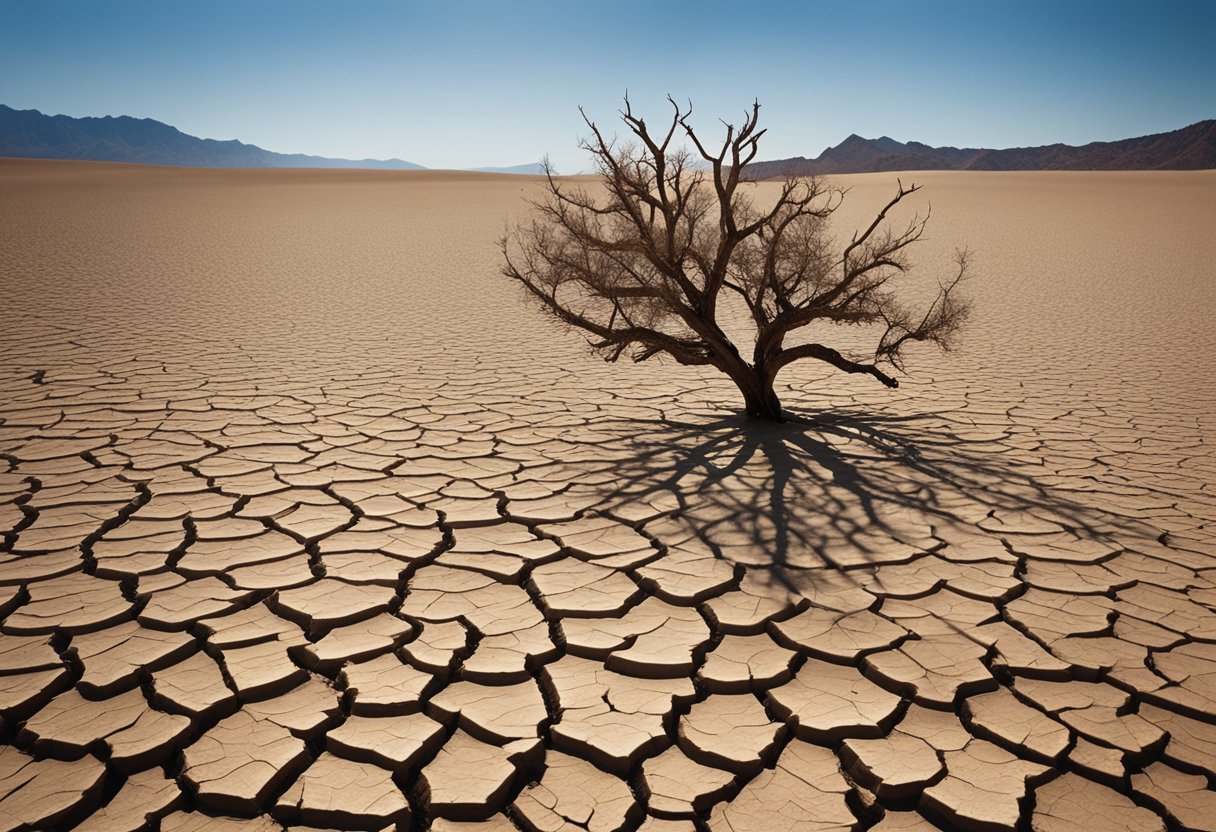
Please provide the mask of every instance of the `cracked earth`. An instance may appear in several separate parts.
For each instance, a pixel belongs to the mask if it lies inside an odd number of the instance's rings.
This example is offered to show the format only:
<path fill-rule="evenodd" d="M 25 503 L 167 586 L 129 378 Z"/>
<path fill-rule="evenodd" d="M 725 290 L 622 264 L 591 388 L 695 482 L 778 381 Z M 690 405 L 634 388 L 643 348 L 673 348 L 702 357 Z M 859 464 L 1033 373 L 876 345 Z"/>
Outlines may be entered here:
<path fill-rule="evenodd" d="M 1216 397 L 1215 178 L 1209 173 L 923 174 L 935 217 L 921 266 L 945 266 L 955 240 L 978 250 L 977 313 L 961 349 L 948 356 L 917 352 L 898 392 L 797 365 L 779 379 L 783 401 L 800 419 L 783 426 L 745 426 L 728 383 L 672 364 L 606 366 L 532 310 L 498 274 L 495 239 L 535 186 L 529 179 L 433 173 L 171 171 L 114 165 L 0 161 L 0 829 L 266 831 L 285 828 L 761 832 L 791 830 L 1216 830 Z M 851 223 L 889 194 L 888 175 L 847 177 Z"/>

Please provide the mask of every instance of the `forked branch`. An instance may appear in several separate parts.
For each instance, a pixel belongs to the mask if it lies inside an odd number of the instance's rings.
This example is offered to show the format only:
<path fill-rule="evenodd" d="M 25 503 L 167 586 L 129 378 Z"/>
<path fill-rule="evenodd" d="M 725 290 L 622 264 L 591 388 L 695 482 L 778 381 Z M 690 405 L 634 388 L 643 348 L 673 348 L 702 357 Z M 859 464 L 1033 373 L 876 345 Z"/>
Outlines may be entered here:
<path fill-rule="evenodd" d="M 629 140 L 609 136 L 584 112 L 583 117 L 590 132 L 580 145 L 592 155 L 601 185 L 594 191 L 562 181 L 547 167 L 545 195 L 535 203 L 536 218 L 503 238 L 504 274 L 519 283 L 542 308 L 566 324 L 591 334 L 590 346 L 611 362 L 626 355 L 638 362 L 665 354 L 684 364 L 713 366 L 730 377 L 742 392 L 749 414 L 780 420 L 782 412 L 773 387 L 777 373 L 795 360 L 815 359 L 846 373 L 869 375 L 891 388 L 899 384 L 886 368 L 902 371 L 905 347 L 923 341 L 949 350 L 970 309 L 958 291 L 969 272 L 969 254 L 959 253 L 956 272 L 942 282 L 926 308 L 901 302 L 898 290 L 912 269 L 908 250 L 923 238 L 929 214 L 892 226 L 891 216 L 920 186 L 898 182 L 896 192 L 841 250 L 836 248 L 827 225 L 846 194 L 817 178 L 785 180 L 765 208 L 752 203 L 758 188 L 745 182 L 746 167 L 755 159 L 764 130 L 759 128 L 760 103 L 754 102 L 739 125 L 725 124 L 724 140 L 712 150 L 691 125 L 692 104 L 683 107 L 669 96 L 670 114 L 655 131 L 626 98 L 620 116 Z M 838 325 L 875 327 L 876 345 L 868 361 L 822 342 Z M 754 347 L 746 357 L 723 329 L 722 314 L 749 318 L 755 330 Z M 802 342 L 786 348 L 785 340 L 797 332 Z M 807 340 L 804 331 L 813 326 L 817 336 Z"/>

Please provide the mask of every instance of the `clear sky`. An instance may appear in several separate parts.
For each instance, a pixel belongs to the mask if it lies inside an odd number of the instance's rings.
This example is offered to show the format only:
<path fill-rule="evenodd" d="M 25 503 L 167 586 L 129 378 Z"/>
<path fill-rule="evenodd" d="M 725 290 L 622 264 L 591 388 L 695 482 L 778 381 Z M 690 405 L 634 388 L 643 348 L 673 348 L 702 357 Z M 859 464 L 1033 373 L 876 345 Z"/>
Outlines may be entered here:
<path fill-rule="evenodd" d="M 611 121 L 625 89 L 642 112 L 660 114 L 667 93 L 694 101 L 698 122 L 712 131 L 718 117 L 733 119 L 757 96 L 768 133 L 760 157 L 813 156 L 852 133 L 959 146 L 1000 147 L 1116 139 L 1175 129 L 1216 115 L 1216 0 L 1025 0 L 908 0 L 616 2 L 306 0 L 0 0 L 0 104 L 74 116 L 120 114 L 155 118 L 203 138 L 236 138 L 273 150 L 355 158 L 394 156 L 435 168 L 520 164 L 548 153 L 562 172 L 574 172 L 587 164 L 574 145 L 584 131 L 575 108 L 581 104 L 601 122 Z"/>

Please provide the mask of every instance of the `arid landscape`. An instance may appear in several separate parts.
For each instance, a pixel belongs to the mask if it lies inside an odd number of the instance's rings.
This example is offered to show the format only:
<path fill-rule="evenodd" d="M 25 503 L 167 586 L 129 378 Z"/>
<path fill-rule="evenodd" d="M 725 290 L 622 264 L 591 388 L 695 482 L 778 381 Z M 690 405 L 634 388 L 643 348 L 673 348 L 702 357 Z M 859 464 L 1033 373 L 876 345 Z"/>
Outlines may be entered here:
<path fill-rule="evenodd" d="M 502 274 L 497 239 L 541 191 L 541 178 L 427 171 L 169 169 L 107 163 L 0 159 L 0 829 L 183 830 L 367 829 L 783 832 L 787 830 L 1216 830 L 1216 243 L 1216 171 L 1088 172 L 935 171 L 897 175 L 925 186 L 908 210 L 933 207 L 933 223 L 915 261 L 928 274 L 946 270 L 960 240 L 976 251 L 972 320 L 952 353 L 913 348 L 899 389 L 797 363 L 777 380 L 790 423 L 746 424 L 735 388 L 719 374 L 666 362 L 608 364 L 589 355 L 583 337 L 553 325 Z M 833 222 L 848 234 L 890 196 L 896 173 L 835 176 L 851 192 Z M 745 184 L 757 202 L 775 198 L 780 183 Z"/>

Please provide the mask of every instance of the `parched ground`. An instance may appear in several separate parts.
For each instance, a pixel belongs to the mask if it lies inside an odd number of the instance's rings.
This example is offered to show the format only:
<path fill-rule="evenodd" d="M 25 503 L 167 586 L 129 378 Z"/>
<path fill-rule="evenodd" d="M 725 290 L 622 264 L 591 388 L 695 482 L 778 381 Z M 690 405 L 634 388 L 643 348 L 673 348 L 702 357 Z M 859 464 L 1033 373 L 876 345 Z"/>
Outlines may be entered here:
<path fill-rule="evenodd" d="M 532 179 L 436 173 L 171 171 L 108 164 L 0 161 L 0 829 L 180 830 L 367 829 L 783 832 L 787 830 L 1167 830 L 1216 828 L 1216 236 L 1214 173 L 920 174 L 935 215 L 920 261 L 932 276 L 962 240 L 977 250 L 976 318 L 956 354 L 917 353 L 898 392 L 796 366 L 780 380 L 795 423 L 758 429 L 739 420 L 729 384 L 673 364 L 606 365 L 537 314 L 499 274 L 494 241 L 536 186 Z M 847 222 L 857 222 L 895 187 L 892 175 L 851 176 Z"/>

